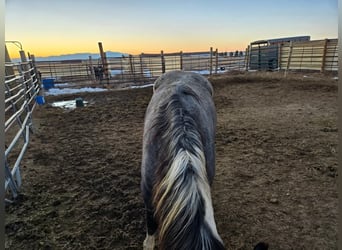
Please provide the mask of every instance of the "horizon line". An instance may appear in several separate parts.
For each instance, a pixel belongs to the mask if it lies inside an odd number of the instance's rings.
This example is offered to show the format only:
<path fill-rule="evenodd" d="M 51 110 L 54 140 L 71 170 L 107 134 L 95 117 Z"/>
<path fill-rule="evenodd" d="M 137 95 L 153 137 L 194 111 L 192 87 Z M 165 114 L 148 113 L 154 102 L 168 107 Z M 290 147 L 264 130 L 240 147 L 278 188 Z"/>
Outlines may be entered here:
<path fill-rule="evenodd" d="M 207 52 L 210 53 L 210 48 L 208 50 L 192 51 L 176 50 L 178 51 L 168 51 L 162 50 L 159 52 L 149 52 L 131 53 L 115 51 L 108 50 L 104 52 L 107 53 L 115 53 L 125 55 L 132 55 L 134 56 L 144 54 L 148 55 L 152 54 L 156 55 L 161 54 L 161 51 L 163 51 L 163 54 L 167 54 L 180 53 L 180 52 L 185 53 L 203 53 Z M 37 58 L 61 57 L 65 56 L 69 56 L 87 54 L 91 55 L 93 54 L 100 55 L 100 52 L 77 52 L 65 54 L 55 54 L 44 56 L 37 55 L 23 49 L 26 53 L 30 53 L 30 55 L 34 55 Z M 242 49 L 225 50 L 221 50 L 217 49 L 219 53 L 225 53 L 240 51 L 244 52 L 247 48 L 247 46 L 245 49 L 241 50 Z M 10 55 L 11 60 L 20 59 L 20 57 L 13 57 Z M 214 47 L 212 47 L 214 52 L 215 51 Z"/>

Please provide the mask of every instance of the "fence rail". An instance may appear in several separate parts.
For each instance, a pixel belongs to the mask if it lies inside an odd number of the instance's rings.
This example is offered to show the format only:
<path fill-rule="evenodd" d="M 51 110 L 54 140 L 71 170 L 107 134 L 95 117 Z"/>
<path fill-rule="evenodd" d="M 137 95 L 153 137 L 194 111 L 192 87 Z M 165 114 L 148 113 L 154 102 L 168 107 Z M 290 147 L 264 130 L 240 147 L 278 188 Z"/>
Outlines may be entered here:
<path fill-rule="evenodd" d="M 10 62 L 6 48 L 5 77 L 5 149 L 5 186 L 6 196 L 10 195 L 14 198 L 16 198 L 21 185 L 20 164 L 29 143 L 30 133 L 32 129 L 32 113 L 36 105 L 35 98 L 40 90 L 38 75 L 34 62 L 31 58 L 27 61 L 24 51 L 20 51 L 21 59 L 21 63 L 14 63 Z"/>

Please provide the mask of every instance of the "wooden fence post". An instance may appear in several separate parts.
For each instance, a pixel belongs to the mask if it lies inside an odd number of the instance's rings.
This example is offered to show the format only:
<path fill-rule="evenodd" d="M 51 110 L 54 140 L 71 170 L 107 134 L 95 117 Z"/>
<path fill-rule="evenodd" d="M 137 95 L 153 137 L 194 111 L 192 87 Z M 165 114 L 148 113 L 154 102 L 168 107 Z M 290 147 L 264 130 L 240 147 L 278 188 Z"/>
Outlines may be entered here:
<path fill-rule="evenodd" d="M 161 50 L 161 59 L 162 69 L 162 73 L 165 73 L 165 60 L 163 50 Z"/>
<path fill-rule="evenodd" d="M 11 61 L 7 48 L 6 44 L 5 47 L 5 62 L 10 63 L 11 63 Z"/>
<path fill-rule="evenodd" d="M 245 71 L 248 71 L 249 61 L 249 54 L 250 46 L 249 44 L 245 51 L 245 61 L 244 59 L 245 63 Z"/>
<path fill-rule="evenodd" d="M 130 68 L 130 72 L 133 79 L 133 82 L 135 82 L 135 75 L 133 63 L 133 59 L 132 55 L 129 55 L 129 60 Z"/>
<path fill-rule="evenodd" d="M 24 51 L 22 50 L 19 51 L 19 52 L 21 60 L 21 62 L 26 63 L 27 61 L 27 59 Z"/>
<path fill-rule="evenodd" d="M 120 59 L 120 65 L 121 75 L 120 73 L 121 77 L 121 80 L 123 83 L 124 79 L 124 73 L 125 69 L 124 68 L 123 61 L 125 57 L 123 54 Z"/>
<path fill-rule="evenodd" d="M 23 68 L 24 72 L 24 76 L 26 80 L 26 81 L 25 83 L 27 91 L 29 89 L 31 84 L 32 84 L 32 79 L 29 70 L 28 62 L 24 51 L 22 50 L 19 51 L 19 52 Z M 31 94 L 29 93 L 25 93 L 30 97 L 31 97 Z M 29 79 L 31 80 L 27 81 L 28 79 Z"/>
<path fill-rule="evenodd" d="M 323 54 L 322 57 L 321 72 L 322 74 L 325 70 L 326 59 L 327 49 L 328 39 L 325 39 L 324 44 Z"/>
<path fill-rule="evenodd" d="M 281 54 L 281 52 L 283 44 L 280 44 L 279 42 L 278 47 L 278 58 L 277 63 L 278 71 L 282 70 L 281 69 L 282 52 Z"/>
<path fill-rule="evenodd" d="M 35 77 L 38 81 L 39 82 L 41 81 L 40 72 L 37 70 L 35 56 L 33 55 L 29 56 L 31 57 L 32 67 L 34 68 L 35 76 Z"/>
<path fill-rule="evenodd" d="M 244 52 L 245 53 L 241 55 L 244 57 L 243 64 L 243 69 L 241 70 L 247 71 L 247 69 L 248 65 L 247 67 L 248 60 L 248 56 L 247 58 L 248 52 L 248 47 L 247 47 Z"/>
<path fill-rule="evenodd" d="M 287 60 L 287 64 L 285 72 L 285 78 L 287 75 L 287 73 L 290 67 L 290 63 L 292 54 L 293 42 L 291 41 L 290 43 L 288 56 Z"/>
<path fill-rule="evenodd" d="M 218 68 L 218 50 L 216 47 L 215 54 L 215 74 L 217 74 Z"/>
<path fill-rule="evenodd" d="M 19 52 L 21 60 L 22 61 L 21 64 L 23 66 L 22 70 L 24 78 L 22 84 L 25 84 L 25 88 L 26 90 L 24 96 L 25 94 L 25 98 L 27 102 L 28 100 L 28 104 L 25 108 L 28 113 L 32 107 L 30 107 L 29 101 L 34 95 L 33 80 L 30 73 L 30 68 L 28 64 L 28 61 L 23 50 L 20 50 Z M 22 135 L 23 135 L 25 144 L 27 141 L 26 134 L 28 131 L 26 130 L 24 130 Z M 20 178 L 20 174 L 19 169 L 18 172 L 17 171 L 16 176 Z M 29 131 L 34 132 L 33 131 L 31 127 L 30 128 L 29 126 Z M 30 115 L 29 118 L 31 122 L 32 117 Z M 31 90 L 31 91 L 28 90 L 32 89 Z M 20 182 L 19 185 L 20 187 Z"/>
<path fill-rule="evenodd" d="M 107 84 L 109 84 L 110 75 L 109 70 L 108 62 L 106 54 L 106 52 L 104 52 L 105 65 L 104 69 L 104 73 L 105 75 L 107 80 Z"/>
<path fill-rule="evenodd" d="M 144 78 L 143 63 L 142 54 L 140 54 L 139 56 L 140 64 L 140 68 L 142 80 Z"/>
<path fill-rule="evenodd" d="M 180 70 L 183 70 L 183 53 L 184 52 L 180 51 Z"/>
<path fill-rule="evenodd" d="M 302 51 L 300 59 L 300 64 L 299 68 L 301 71 L 302 67 L 303 60 L 305 49 L 305 48 L 306 47 L 302 46 Z"/>
<path fill-rule="evenodd" d="M 104 73 L 106 77 L 107 81 L 108 84 L 109 82 L 109 77 L 108 68 L 108 64 L 107 60 L 106 55 L 103 50 L 102 42 L 98 42 L 98 44 L 100 52 L 101 59 Z"/>
<path fill-rule="evenodd" d="M 14 71 L 13 66 L 8 66 L 6 67 L 5 65 L 5 74 L 6 76 L 10 76 L 15 77 L 14 75 L 15 75 Z M 12 63 L 7 49 L 7 47 L 5 44 L 5 63 Z"/>
<path fill-rule="evenodd" d="M 210 63 L 209 68 L 210 66 L 209 70 L 209 74 L 211 77 L 212 73 L 213 59 L 213 49 L 214 48 L 210 47 L 210 60 L 209 65 Z"/>
<path fill-rule="evenodd" d="M 90 72 L 90 77 L 93 82 L 95 82 L 95 78 L 96 80 L 95 75 L 94 68 L 92 62 L 92 58 L 93 57 L 89 56 L 89 66 L 90 70 L 89 68 Z"/>

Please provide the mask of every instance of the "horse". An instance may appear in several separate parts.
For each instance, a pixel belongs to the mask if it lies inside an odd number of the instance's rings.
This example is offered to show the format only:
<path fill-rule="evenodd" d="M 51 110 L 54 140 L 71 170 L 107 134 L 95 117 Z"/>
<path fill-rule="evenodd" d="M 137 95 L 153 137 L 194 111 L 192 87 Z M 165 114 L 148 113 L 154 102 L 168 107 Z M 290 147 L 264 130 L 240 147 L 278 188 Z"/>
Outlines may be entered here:
<path fill-rule="evenodd" d="M 216 111 L 213 99 L 213 88 L 210 82 L 203 76 L 194 72 L 176 71 L 170 71 L 160 76 L 155 82 L 153 88 L 153 94 L 146 110 L 144 123 L 141 172 L 141 191 L 145 205 L 147 234 L 143 244 L 144 250 L 154 250 L 157 235 L 159 249 L 176 250 L 218 250 L 225 249 L 223 242 L 217 231 L 211 196 L 211 187 L 215 173 L 215 153 Z"/>
<path fill-rule="evenodd" d="M 154 82 L 153 95 L 147 108 L 145 116 L 143 140 L 143 151 L 141 171 L 141 188 L 146 210 L 147 235 L 144 244 L 144 249 L 154 249 L 155 235 L 158 229 L 159 249 L 224 249 L 223 242 L 217 231 L 214 216 L 210 190 L 210 186 L 213 180 L 215 172 L 215 145 L 216 113 L 213 98 L 213 87 L 207 79 L 197 73 L 181 71 L 173 71 L 163 74 Z"/>

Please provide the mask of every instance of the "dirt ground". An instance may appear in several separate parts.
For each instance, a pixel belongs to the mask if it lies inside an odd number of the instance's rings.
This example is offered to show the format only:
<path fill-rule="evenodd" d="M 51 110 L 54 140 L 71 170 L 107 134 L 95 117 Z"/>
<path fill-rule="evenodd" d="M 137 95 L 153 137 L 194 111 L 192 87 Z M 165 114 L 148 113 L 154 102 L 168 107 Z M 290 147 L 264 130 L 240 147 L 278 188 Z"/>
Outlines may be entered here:
<path fill-rule="evenodd" d="M 218 118 L 216 142 L 216 174 L 212 188 L 212 196 L 218 231 L 228 249 L 250 249 L 259 241 L 267 241 L 272 249 L 337 249 L 337 81 L 330 76 L 297 74 L 286 78 L 277 74 L 250 74 L 215 77 L 211 78 L 215 91 L 215 102 Z M 20 196 L 15 204 L 7 205 L 5 231 L 6 249 L 141 249 L 145 234 L 144 208 L 139 188 L 143 121 L 145 110 L 152 93 L 152 88 L 143 88 L 64 96 L 44 97 L 48 103 L 80 97 L 89 102 L 88 106 L 71 110 L 65 110 L 47 105 L 37 107 L 34 113 L 34 133 L 22 164 L 23 183 Z"/>

